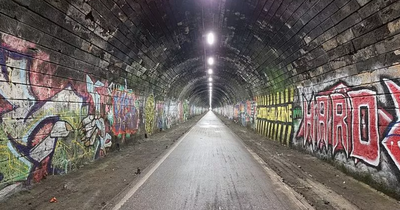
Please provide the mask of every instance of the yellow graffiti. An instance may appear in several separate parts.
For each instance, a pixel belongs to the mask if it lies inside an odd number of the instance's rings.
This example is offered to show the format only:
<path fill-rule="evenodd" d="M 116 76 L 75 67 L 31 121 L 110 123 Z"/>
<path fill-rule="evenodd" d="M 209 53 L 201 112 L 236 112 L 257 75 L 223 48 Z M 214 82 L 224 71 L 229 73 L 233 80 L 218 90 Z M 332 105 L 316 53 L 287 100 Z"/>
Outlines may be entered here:
<path fill-rule="evenodd" d="M 61 141 L 57 141 L 55 152 L 62 150 L 67 151 L 65 150 L 73 151 L 74 148 L 73 147 L 74 145 L 78 147 L 83 153 L 79 155 L 77 155 L 74 159 L 74 154 L 66 153 L 67 157 L 66 159 L 69 161 L 73 160 L 77 158 L 83 158 L 90 155 L 94 155 L 92 153 L 95 151 L 90 151 L 91 149 L 91 147 L 87 147 L 80 143 L 75 140 L 72 140 L 71 143 L 72 143 L 71 145 L 65 144 L 65 143 Z"/>
<path fill-rule="evenodd" d="M 8 147 L 4 145 L 0 145 L 0 156 L 3 161 L 0 165 L 2 175 L 3 176 L 1 181 L 17 181 L 26 180 L 26 179 L 29 174 L 30 166 L 25 164 L 19 159 L 14 156 L 11 152 Z M 2 186 L 0 183 L 0 188 L 2 188 Z M 5 159 L 6 161 L 3 160 Z"/>
<path fill-rule="evenodd" d="M 257 114 L 257 118 L 269 120 L 279 122 L 292 122 L 291 112 L 292 108 L 292 105 L 290 104 L 286 105 L 288 106 L 269 107 L 259 107 L 257 111 L 258 115 Z"/>
<path fill-rule="evenodd" d="M 145 110 L 145 129 L 147 134 L 152 134 L 153 132 L 154 127 L 155 109 L 155 102 L 154 97 L 155 96 L 151 95 L 147 98 Z"/>
<path fill-rule="evenodd" d="M 257 106 L 257 119 L 256 128 L 258 132 L 265 136 L 274 140 L 282 141 L 281 142 L 289 145 L 290 141 L 290 137 L 292 130 L 291 126 L 292 120 L 292 104 L 294 97 L 294 89 L 290 88 L 283 91 L 267 95 L 261 96 L 256 96 Z"/>
<path fill-rule="evenodd" d="M 59 168 L 63 168 L 64 169 L 64 173 L 68 173 L 68 166 L 72 167 L 73 164 L 77 164 L 73 162 L 79 160 L 86 158 L 90 160 L 94 158 L 95 152 L 94 148 L 92 147 L 87 147 L 82 144 L 84 143 L 81 143 L 75 140 L 72 140 L 70 144 L 66 144 L 61 140 L 57 141 L 52 164 L 53 168 L 55 166 Z"/>

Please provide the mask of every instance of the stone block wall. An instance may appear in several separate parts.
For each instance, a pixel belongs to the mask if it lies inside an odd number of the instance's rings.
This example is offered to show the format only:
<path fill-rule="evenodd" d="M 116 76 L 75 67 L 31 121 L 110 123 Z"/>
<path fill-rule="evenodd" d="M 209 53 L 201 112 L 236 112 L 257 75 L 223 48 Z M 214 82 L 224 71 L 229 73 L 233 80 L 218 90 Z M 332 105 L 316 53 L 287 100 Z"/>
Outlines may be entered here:
<path fill-rule="evenodd" d="M 203 113 L 206 109 L 189 103 L 187 100 L 164 97 L 162 84 L 155 84 L 150 76 L 152 72 L 142 65 L 134 46 L 126 46 L 126 37 L 122 25 L 118 31 L 111 27 L 116 18 L 110 16 L 111 10 L 100 15 L 104 8 L 99 4 L 91 2 L 92 6 L 80 1 L 10 1 L 0 1 L 0 194 L 22 183 L 28 184 L 39 181 L 49 175 L 67 173 L 82 164 L 104 156 L 113 148 L 137 137 L 142 138 L 145 134 L 149 135 L 161 129 L 167 129 L 186 120 L 191 116 Z"/>
<path fill-rule="evenodd" d="M 389 192 L 400 194 L 400 83 L 400 2 L 393 0 L 389 1 L 379 0 L 337 0 L 333 1 L 310 1 L 304 4 L 300 2 L 290 5 L 281 6 L 276 10 L 271 10 L 272 19 L 281 20 L 281 28 L 273 26 L 277 31 L 271 42 L 271 47 L 276 50 L 267 49 L 263 56 L 268 58 L 264 67 L 265 74 L 270 74 L 270 79 L 261 92 L 256 98 L 257 106 L 257 131 L 269 138 L 308 152 L 316 156 L 336 164 L 370 184 L 384 188 Z M 284 93 L 288 88 L 293 90 L 292 98 L 285 100 Z M 285 123 L 291 123 L 291 129 L 278 129 Z M 282 136 L 290 137 L 289 141 L 281 141 Z M 288 116 L 286 112 L 282 107 L 290 108 Z M 231 109 L 229 105 L 218 110 Z"/>

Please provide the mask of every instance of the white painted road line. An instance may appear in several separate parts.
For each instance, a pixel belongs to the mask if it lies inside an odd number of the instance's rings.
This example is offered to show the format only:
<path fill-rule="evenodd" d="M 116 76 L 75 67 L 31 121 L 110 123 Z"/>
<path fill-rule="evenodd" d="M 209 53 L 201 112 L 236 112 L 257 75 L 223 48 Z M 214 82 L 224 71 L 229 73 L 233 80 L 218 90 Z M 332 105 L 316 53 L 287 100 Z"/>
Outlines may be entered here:
<path fill-rule="evenodd" d="M 143 177 L 137 182 L 135 186 L 133 186 L 123 198 L 114 206 L 112 210 L 119 210 L 127 200 L 129 200 L 135 193 L 148 179 L 157 169 L 168 157 L 190 132 L 194 127 L 192 127 L 186 134 L 182 136 L 176 144 L 159 160 Z"/>

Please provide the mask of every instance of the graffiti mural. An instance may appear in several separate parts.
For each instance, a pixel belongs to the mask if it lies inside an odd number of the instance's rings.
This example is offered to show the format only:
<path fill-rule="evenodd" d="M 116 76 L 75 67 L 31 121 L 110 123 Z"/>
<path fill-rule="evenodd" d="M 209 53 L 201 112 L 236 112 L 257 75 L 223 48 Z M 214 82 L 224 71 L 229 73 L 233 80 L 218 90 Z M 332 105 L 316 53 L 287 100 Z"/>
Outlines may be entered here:
<path fill-rule="evenodd" d="M 198 107 L 194 105 L 190 105 L 189 110 L 189 116 L 199 115 L 205 112 L 206 110 L 202 107 Z"/>
<path fill-rule="evenodd" d="M 173 125 L 177 124 L 179 119 L 179 109 L 178 102 L 176 101 L 169 101 L 168 106 L 167 118 L 167 127 L 169 128 Z"/>
<path fill-rule="evenodd" d="M 71 69 L 54 64 L 51 56 L 34 44 L 10 35 L 0 33 L 0 163 L 0 191 L 7 186 L 24 182 L 28 184 L 32 181 L 37 182 L 49 175 L 67 173 L 83 163 L 105 156 L 115 142 L 122 143 L 130 136 L 140 131 L 141 126 L 151 134 L 156 124 L 156 120 L 163 122 L 157 125 L 169 127 L 178 122 L 183 122 L 192 114 L 198 114 L 205 110 L 190 104 L 186 101 L 170 103 L 168 108 L 164 102 L 157 103 L 157 116 L 155 110 L 154 95 L 148 97 L 144 106 L 144 97 L 137 94 L 126 85 L 109 84 L 106 79 L 97 78 L 84 69 Z M 202 111 L 189 112 L 189 107 Z M 139 123 L 146 121 L 145 126 Z"/>
<path fill-rule="evenodd" d="M 395 118 L 396 120 L 390 123 L 388 127 L 388 131 L 386 136 L 385 137 L 382 142 L 382 144 L 395 164 L 398 169 L 400 170 L 400 133 L 399 125 L 400 121 L 400 86 L 394 82 L 386 79 L 383 81 L 387 88 L 393 101 L 395 113 Z"/>
<path fill-rule="evenodd" d="M 132 90 L 126 89 L 123 87 L 117 87 L 112 93 L 112 102 L 113 110 L 111 118 L 112 124 L 112 129 L 114 134 L 125 139 L 125 136 L 128 137 L 132 134 L 136 133 L 139 127 L 139 112 L 137 99 L 135 95 Z"/>
<path fill-rule="evenodd" d="M 241 122 L 243 126 L 248 126 L 248 125 L 253 128 L 255 128 L 256 124 L 256 120 L 255 119 L 257 118 L 256 113 L 257 106 L 255 101 L 249 101 L 249 100 L 241 103 Z"/>
<path fill-rule="evenodd" d="M 287 89 L 284 91 L 264 96 L 256 97 L 257 105 L 257 121 L 256 130 L 263 135 L 267 136 L 267 137 L 285 144 L 290 146 L 290 142 L 292 130 L 292 106 L 294 93 L 294 89 Z"/>
<path fill-rule="evenodd" d="M 108 85 L 103 83 L 99 81 L 93 82 L 89 76 L 86 76 L 87 89 L 91 96 L 93 104 L 91 105 L 95 107 L 94 111 L 82 120 L 81 124 L 85 135 L 83 136 L 82 140 L 86 146 L 95 146 L 95 158 L 106 155 L 106 148 L 108 148 L 112 145 L 110 133 L 110 126 L 106 119 L 106 114 L 110 112 L 111 110 L 109 103 L 110 98 L 109 95 L 109 91 L 107 88 Z"/>
<path fill-rule="evenodd" d="M 313 151 L 320 152 L 326 152 L 334 157 L 339 153 L 344 154 L 346 158 L 352 159 L 356 165 L 360 161 L 370 166 L 378 167 L 381 162 L 383 150 L 387 153 L 398 169 L 400 169 L 400 147 L 399 140 L 400 132 L 397 125 L 399 119 L 399 96 L 400 86 L 396 83 L 388 79 L 382 79 L 381 83 L 383 87 L 387 92 L 385 95 L 387 99 L 385 103 L 380 102 L 380 98 L 377 92 L 371 88 L 360 88 L 354 89 L 342 82 L 326 90 L 313 94 L 309 97 L 303 94 L 302 99 L 302 115 L 301 123 L 296 134 L 296 139 L 301 141 L 302 146 L 309 146 Z"/>
<path fill-rule="evenodd" d="M 187 120 L 189 116 L 189 106 L 188 101 L 184 100 L 182 103 L 182 109 L 183 115 L 181 119 L 181 122 L 183 122 Z"/>
<path fill-rule="evenodd" d="M 226 117 L 231 120 L 233 120 L 234 114 L 234 106 L 232 105 L 225 105 L 227 106 L 216 108 L 215 107 L 214 111 L 221 115 L 225 116 Z"/>
<path fill-rule="evenodd" d="M 102 105 L 106 104 L 107 84 L 99 81 L 94 82 L 91 77 L 81 73 L 72 74 L 68 77 L 57 77 L 63 69 L 56 65 L 49 62 L 50 56 L 40 50 L 33 44 L 9 35 L 3 34 L 0 55 L 2 68 L 0 81 L 6 81 L 0 83 L 1 124 L 2 140 L 0 156 L 1 160 L 8 160 L 9 166 L 2 165 L 1 169 L 7 169 L 2 171 L 2 181 L 6 182 L 10 181 L 29 180 L 39 181 L 50 173 L 59 173 L 64 167 L 58 168 L 57 159 L 61 156 L 57 153 L 61 150 L 68 136 L 81 134 L 77 143 L 85 146 L 78 151 L 72 151 L 76 154 L 85 154 L 86 158 L 95 158 L 106 154 L 106 148 L 112 146 L 107 122 L 102 118 L 107 109 Z"/>
<path fill-rule="evenodd" d="M 147 134 L 152 134 L 154 130 L 155 122 L 155 102 L 153 94 L 146 98 L 145 113 L 145 129 Z"/>
<path fill-rule="evenodd" d="M 248 101 L 243 101 L 238 103 L 234 105 L 227 105 L 223 107 L 215 108 L 214 111 L 221 115 L 222 115 L 230 119 L 232 119 L 236 122 L 240 122 L 243 126 L 249 126 L 254 129 L 257 115 L 256 117 L 257 109 L 256 111 L 257 106 L 256 102 L 252 100 L 246 100 Z"/>
<path fill-rule="evenodd" d="M 165 117 L 164 106 L 165 106 L 164 101 L 157 101 L 156 106 L 156 121 L 157 127 L 160 131 L 164 129 L 167 129 L 164 122 L 165 121 Z"/>

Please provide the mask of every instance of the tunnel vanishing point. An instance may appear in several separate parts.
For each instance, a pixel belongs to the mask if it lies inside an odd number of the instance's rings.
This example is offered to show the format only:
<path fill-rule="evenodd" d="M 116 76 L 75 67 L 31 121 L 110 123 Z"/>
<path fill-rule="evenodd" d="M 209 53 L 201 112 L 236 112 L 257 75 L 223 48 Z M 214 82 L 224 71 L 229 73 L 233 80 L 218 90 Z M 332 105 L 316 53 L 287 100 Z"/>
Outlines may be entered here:
<path fill-rule="evenodd" d="M 183 122 L 195 115 L 203 114 L 211 108 L 215 112 L 250 128 L 271 140 L 278 141 L 290 147 L 302 150 L 341 166 L 353 174 L 361 174 L 399 194 L 400 190 L 400 48 L 400 1 L 393 0 L 121 0 L 0 0 L 0 192 L 22 184 L 38 182 L 48 175 L 64 174 L 76 168 L 83 162 L 98 159 L 127 142 L 164 130 Z"/>

